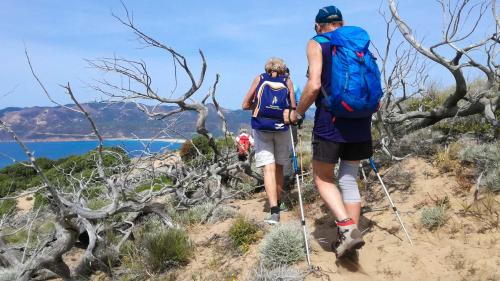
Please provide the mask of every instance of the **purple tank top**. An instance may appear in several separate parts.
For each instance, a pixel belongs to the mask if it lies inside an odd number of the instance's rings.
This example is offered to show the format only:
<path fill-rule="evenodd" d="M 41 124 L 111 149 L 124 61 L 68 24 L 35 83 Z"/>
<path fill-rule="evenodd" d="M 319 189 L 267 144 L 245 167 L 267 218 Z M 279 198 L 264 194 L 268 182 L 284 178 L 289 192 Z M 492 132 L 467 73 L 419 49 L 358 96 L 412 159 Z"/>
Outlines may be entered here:
<path fill-rule="evenodd" d="M 321 45 L 323 60 L 322 75 L 321 79 L 322 83 L 322 87 L 327 93 L 319 93 L 315 101 L 316 109 L 314 121 L 313 133 L 318 137 L 327 141 L 340 142 L 346 142 L 353 143 L 369 141 L 371 140 L 371 117 L 361 118 L 338 118 L 324 108 L 323 103 L 323 99 L 325 94 L 329 95 L 331 88 L 331 70 L 332 56 L 329 43 L 325 43 L 317 42 Z"/>

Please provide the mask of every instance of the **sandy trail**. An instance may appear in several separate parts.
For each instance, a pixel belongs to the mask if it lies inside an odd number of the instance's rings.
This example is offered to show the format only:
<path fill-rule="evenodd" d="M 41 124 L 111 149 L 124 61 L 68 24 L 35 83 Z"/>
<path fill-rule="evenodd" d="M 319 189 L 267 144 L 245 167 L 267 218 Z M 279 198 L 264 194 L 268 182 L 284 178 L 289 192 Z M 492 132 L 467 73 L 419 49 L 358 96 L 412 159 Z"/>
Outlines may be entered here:
<path fill-rule="evenodd" d="M 391 196 L 402 215 L 403 220 L 413 239 L 414 246 L 410 246 L 392 211 L 388 207 L 388 202 L 381 192 L 381 186 L 372 185 L 372 191 L 383 199 L 369 205 L 373 208 L 383 210 L 364 213 L 360 225 L 365 231 L 366 244 L 360 252 L 358 261 L 350 259 L 337 261 L 330 245 L 334 238 L 334 221 L 320 200 L 306 205 L 306 222 L 312 249 L 312 263 L 318 271 L 307 276 L 305 280 L 496 280 L 500 279 L 500 234 L 497 227 L 490 227 L 482 221 L 470 216 L 465 217 L 459 213 L 465 204 L 471 201 L 472 195 L 457 195 L 455 177 L 450 174 L 442 174 L 430 164 L 421 159 L 407 159 L 400 166 L 416 176 L 410 192 L 392 191 Z M 210 242 L 225 236 L 233 220 L 228 220 L 219 224 L 199 226 L 190 230 L 190 234 L 197 244 L 196 257 L 189 265 L 181 269 L 177 280 L 246 280 L 252 273 L 252 268 L 258 263 L 259 244 L 252 246 L 249 252 L 242 256 L 227 257 L 228 252 Z M 435 200 L 446 196 L 450 199 L 450 207 L 447 212 L 448 218 L 446 225 L 432 232 L 422 227 L 420 222 L 421 208 L 433 206 Z M 240 213 L 259 222 L 266 216 L 266 197 L 264 191 L 247 200 L 239 200 L 230 204 L 239 207 Z M 299 222 L 300 212 L 296 207 L 294 211 L 282 213 L 282 222 Z M 497 194 L 494 209 L 499 212 L 498 202 L 500 197 Z M 307 269 L 306 262 L 302 262 L 298 265 L 303 271 Z"/>

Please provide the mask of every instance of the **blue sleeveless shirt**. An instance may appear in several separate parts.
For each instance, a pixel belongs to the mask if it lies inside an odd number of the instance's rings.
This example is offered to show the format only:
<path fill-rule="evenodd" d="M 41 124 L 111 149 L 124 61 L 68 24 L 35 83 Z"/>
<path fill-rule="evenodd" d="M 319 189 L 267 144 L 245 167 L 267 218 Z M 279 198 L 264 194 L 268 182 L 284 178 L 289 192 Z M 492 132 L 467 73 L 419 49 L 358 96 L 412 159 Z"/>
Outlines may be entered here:
<path fill-rule="evenodd" d="M 355 143 L 369 141 L 371 140 L 371 117 L 361 118 L 338 118 L 324 108 L 323 104 L 324 94 L 329 95 L 331 90 L 331 86 L 332 56 L 330 44 L 327 42 L 319 42 L 315 40 L 317 42 L 321 45 L 322 51 L 323 62 L 321 80 L 322 87 L 327 93 L 323 93 L 321 89 L 315 101 L 316 108 L 314 122 L 313 132 L 316 137 L 327 141 L 347 143 Z"/>

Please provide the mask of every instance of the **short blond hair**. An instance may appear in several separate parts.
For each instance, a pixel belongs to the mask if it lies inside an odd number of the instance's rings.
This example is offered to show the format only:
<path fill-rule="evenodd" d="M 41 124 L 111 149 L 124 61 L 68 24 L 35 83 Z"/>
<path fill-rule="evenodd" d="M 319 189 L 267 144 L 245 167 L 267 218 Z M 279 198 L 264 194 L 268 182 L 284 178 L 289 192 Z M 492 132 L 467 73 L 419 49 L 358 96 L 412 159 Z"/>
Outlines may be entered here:
<path fill-rule="evenodd" d="M 272 58 L 268 59 L 265 65 L 265 70 L 267 73 L 276 72 L 279 74 L 285 74 L 286 72 L 287 67 L 283 60 L 279 58 L 274 57 L 270 57 Z"/>

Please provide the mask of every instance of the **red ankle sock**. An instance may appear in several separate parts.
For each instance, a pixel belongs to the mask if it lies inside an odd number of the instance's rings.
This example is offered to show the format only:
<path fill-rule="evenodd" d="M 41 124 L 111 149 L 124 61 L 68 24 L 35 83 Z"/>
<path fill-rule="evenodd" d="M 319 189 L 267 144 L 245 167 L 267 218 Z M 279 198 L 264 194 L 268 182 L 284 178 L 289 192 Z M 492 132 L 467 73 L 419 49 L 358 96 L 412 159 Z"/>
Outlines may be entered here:
<path fill-rule="evenodd" d="M 353 220 L 350 218 L 346 219 L 345 219 L 341 221 L 338 221 L 336 222 L 337 226 L 341 226 L 343 227 L 355 224 Z"/>

